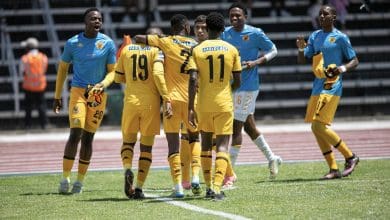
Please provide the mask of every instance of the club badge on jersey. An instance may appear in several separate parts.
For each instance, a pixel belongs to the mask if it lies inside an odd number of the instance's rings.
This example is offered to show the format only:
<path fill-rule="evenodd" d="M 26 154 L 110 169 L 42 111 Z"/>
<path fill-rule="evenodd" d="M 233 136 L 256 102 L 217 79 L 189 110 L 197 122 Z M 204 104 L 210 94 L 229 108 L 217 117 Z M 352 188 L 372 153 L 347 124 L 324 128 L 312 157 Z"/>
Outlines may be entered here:
<path fill-rule="evenodd" d="M 87 105 L 90 107 L 95 107 L 99 106 L 102 102 L 103 94 L 104 91 L 97 92 L 96 90 L 93 90 L 94 85 L 88 85 L 84 94 L 84 96 L 87 100 Z"/>

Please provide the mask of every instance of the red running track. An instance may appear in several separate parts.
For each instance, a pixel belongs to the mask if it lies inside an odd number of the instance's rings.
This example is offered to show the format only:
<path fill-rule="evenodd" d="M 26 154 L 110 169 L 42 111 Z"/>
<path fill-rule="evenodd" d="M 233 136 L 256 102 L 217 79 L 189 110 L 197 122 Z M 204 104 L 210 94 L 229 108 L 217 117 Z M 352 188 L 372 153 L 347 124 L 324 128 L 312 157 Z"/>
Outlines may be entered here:
<path fill-rule="evenodd" d="M 58 172 L 62 170 L 62 160 L 65 141 L 41 140 L 27 142 L 22 140 L 8 142 L 0 142 L 0 175 L 23 173 Z M 292 161 L 324 160 L 311 132 L 268 132 L 264 134 L 274 153 L 281 156 L 285 162 Z M 375 158 L 390 158 L 390 128 L 382 128 L 378 129 L 353 130 L 336 131 L 354 152 L 362 159 Z M 117 138 L 103 140 L 96 138 L 94 145 L 94 150 L 90 170 L 97 169 L 122 169 L 120 155 L 121 139 Z M 236 163 L 265 163 L 266 161 L 263 155 L 246 135 L 243 135 L 243 146 Z M 167 167 L 167 145 L 164 137 L 158 136 L 156 139 L 153 151 L 153 160 L 152 167 Z M 135 151 L 135 158 L 139 156 L 138 144 Z M 342 156 L 336 151 L 336 158 L 341 160 Z M 135 168 L 137 160 L 135 159 L 133 165 Z"/>

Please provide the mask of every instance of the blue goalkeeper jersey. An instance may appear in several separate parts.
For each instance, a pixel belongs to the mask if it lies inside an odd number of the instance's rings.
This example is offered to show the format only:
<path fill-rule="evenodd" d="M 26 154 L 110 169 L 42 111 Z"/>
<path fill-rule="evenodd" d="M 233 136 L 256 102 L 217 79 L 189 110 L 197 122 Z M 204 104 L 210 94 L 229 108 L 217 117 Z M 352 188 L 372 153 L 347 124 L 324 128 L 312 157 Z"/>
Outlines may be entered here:
<path fill-rule="evenodd" d="M 226 27 L 220 38 L 235 46 L 238 50 L 241 58 L 241 62 L 248 61 L 252 61 L 258 59 L 261 53 L 265 53 L 271 50 L 274 44 L 265 34 L 261 29 L 246 24 L 241 32 L 236 32 L 232 26 Z M 255 91 L 260 89 L 260 81 L 258 71 L 258 66 L 250 69 L 246 69 L 242 71 L 241 78 L 241 87 L 236 91 Z"/>
<path fill-rule="evenodd" d="M 310 58 L 317 54 L 322 53 L 324 64 L 324 69 L 330 64 L 335 64 L 338 66 L 353 59 L 357 55 L 351 45 L 349 38 L 344 34 L 335 28 L 330 32 L 325 32 L 322 30 L 317 30 L 311 34 L 308 40 L 308 44 L 304 51 L 305 57 Z M 324 87 L 325 78 L 318 78 L 316 77 L 313 83 L 312 95 L 318 95 L 324 93 L 338 96 L 342 96 L 342 74 L 340 74 L 339 79 L 332 87 L 333 88 L 329 90 L 325 90 Z"/>
<path fill-rule="evenodd" d="M 102 81 L 105 77 L 107 73 L 107 64 L 115 64 L 116 60 L 116 48 L 113 40 L 100 32 L 95 38 L 86 38 L 83 32 L 74 36 L 67 41 L 64 47 L 64 50 L 61 59 L 67 63 L 72 63 L 73 67 L 73 78 L 71 84 L 72 87 L 78 87 L 85 88 L 91 84 L 93 85 Z"/>

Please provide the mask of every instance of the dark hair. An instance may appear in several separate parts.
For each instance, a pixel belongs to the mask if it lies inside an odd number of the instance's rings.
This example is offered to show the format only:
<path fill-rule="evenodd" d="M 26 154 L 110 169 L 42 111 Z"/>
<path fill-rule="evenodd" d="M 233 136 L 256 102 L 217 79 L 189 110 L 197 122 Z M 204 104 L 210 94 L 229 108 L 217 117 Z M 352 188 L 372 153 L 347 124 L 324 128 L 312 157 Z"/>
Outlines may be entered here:
<path fill-rule="evenodd" d="M 223 15 L 217 12 L 212 12 L 207 16 L 206 21 L 207 28 L 210 30 L 217 31 L 223 31 L 225 26 L 225 23 Z"/>
<path fill-rule="evenodd" d="M 181 14 L 176 14 L 172 16 L 170 21 L 171 25 L 171 27 L 173 30 L 180 31 L 184 28 L 185 24 L 188 20 L 186 16 Z"/>
<path fill-rule="evenodd" d="M 331 5 L 323 5 L 323 7 L 329 7 L 330 8 L 330 12 L 334 15 L 338 14 L 337 13 L 335 7 L 334 7 Z"/>
<path fill-rule="evenodd" d="M 194 24 L 199 23 L 205 23 L 206 22 L 206 18 L 207 16 L 202 14 L 198 16 L 197 16 L 195 20 L 194 19 Z"/>
<path fill-rule="evenodd" d="M 96 11 L 100 13 L 100 10 L 98 8 L 94 7 L 90 8 L 89 8 L 85 11 L 83 16 L 84 20 L 85 20 L 85 19 L 89 12 L 90 13 L 92 11 Z"/>
<path fill-rule="evenodd" d="M 235 2 L 229 7 L 228 11 L 229 13 L 231 9 L 234 8 L 239 8 L 243 10 L 245 16 L 246 14 L 247 16 L 247 9 L 245 5 L 241 2 Z"/>

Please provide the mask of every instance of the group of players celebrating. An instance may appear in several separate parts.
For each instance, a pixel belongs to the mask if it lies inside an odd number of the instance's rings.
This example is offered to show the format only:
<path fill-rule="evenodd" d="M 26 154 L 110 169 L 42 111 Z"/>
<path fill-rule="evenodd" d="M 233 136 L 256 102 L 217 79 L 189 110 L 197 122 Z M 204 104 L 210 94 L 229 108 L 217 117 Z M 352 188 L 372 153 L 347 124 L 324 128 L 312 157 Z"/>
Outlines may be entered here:
<path fill-rule="evenodd" d="M 152 152 L 155 136 L 160 133 L 160 112 L 161 100 L 163 107 L 163 126 L 168 146 L 168 160 L 174 188 L 172 196 L 176 198 L 184 197 L 184 190 L 191 189 L 193 194 L 198 196 L 205 192 L 205 197 L 222 201 L 225 197 L 223 188 L 231 187 L 237 178 L 233 168 L 242 145 L 242 128 L 267 158 L 271 179 L 275 178 L 282 160 L 280 156 L 275 155 L 262 134 L 256 126 L 254 115 L 256 101 L 260 86 L 258 67 L 273 59 L 277 54 L 277 48 L 261 29 L 246 24 L 247 11 L 243 3 L 232 3 L 228 10 L 231 26 L 225 27 L 224 17 L 220 13 L 214 12 L 196 17 L 194 24 L 194 31 L 196 40 L 190 37 L 191 28 L 187 17 L 179 13 L 171 17 L 171 35 L 164 35 L 156 29 L 149 30 L 146 35 L 135 35 L 135 43 L 123 47 L 116 61 L 114 43 L 109 37 L 99 32 L 102 25 L 102 17 L 98 8 L 90 8 L 84 13 L 85 31 L 69 39 L 64 48 L 57 75 L 54 109 L 57 114 L 62 107 L 61 92 L 71 62 L 74 66 L 69 108 L 70 134 L 65 147 L 63 161 L 63 176 L 59 188 L 59 193 L 81 193 L 84 179 L 92 154 L 93 136 L 100 124 L 106 107 L 107 95 L 104 90 L 113 82 L 125 84 L 121 126 L 123 140 L 121 155 L 124 172 L 124 192 L 129 199 L 145 199 L 143 189 L 152 161 Z M 306 119 L 312 123 L 312 130 L 331 170 L 322 179 L 332 179 L 347 176 L 352 172 L 359 161 L 358 157 L 350 151 L 346 144 L 328 126 L 332 121 L 341 93 L 342 73 L 354 69 L 359 63 L 347 37 L 333 26 L 336 12 L 331 6 L 324 5 L 319 14 L 322 29 L 312 34 L 307 44 L 302 37 L 297 37 L 298 57 L 301 62 L 322 53 L 322 73 L 329 64 L 335 64 L 327 71 L 332 73 L 333 81 L 329 80 L 328 74 L 316 76 Z M 70 175 L 77 152 L 78 143 L 81 142 L 77 180 L 70 191 Z M 339 172 L 332 150 L 332 146 L 340 151 L 346 158 L 346 164 L 343 173 Z M 136 179 L 132 169 L 134 148 L 138 138 L 140 132 L 140 152 Z M 205 189 L 200 186 L 200 169 L 203 173 Z M 212 153 L 213 148 L 216 152 L 213 169 Z M 93 85 L 86 94 L 87 85 Z M 343 60 L 348 60 L 347 64 L 341 64 Z M 334 19 L 329 22 L 328 17 Z M 322 39 L 319 44 L 317 38 Z"/>

